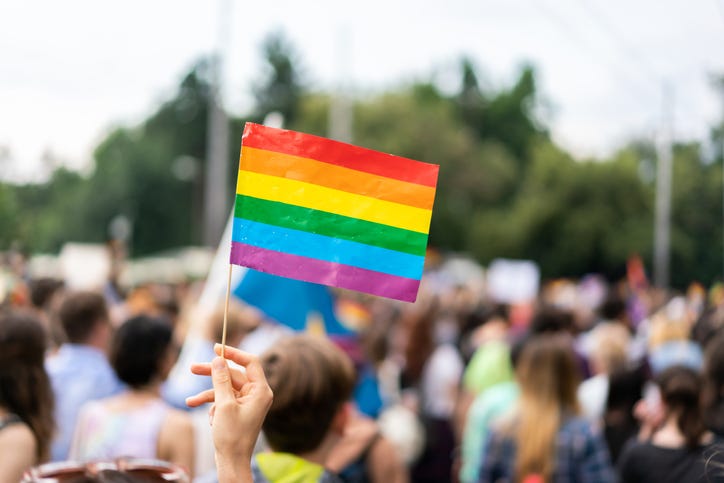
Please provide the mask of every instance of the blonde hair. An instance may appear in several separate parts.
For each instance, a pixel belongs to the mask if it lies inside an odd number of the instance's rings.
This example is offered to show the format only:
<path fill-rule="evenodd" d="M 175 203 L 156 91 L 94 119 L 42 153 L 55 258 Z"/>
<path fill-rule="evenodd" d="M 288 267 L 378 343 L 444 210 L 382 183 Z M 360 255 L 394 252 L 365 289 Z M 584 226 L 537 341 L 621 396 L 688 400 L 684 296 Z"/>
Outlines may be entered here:
<path fill-rule="evenodd" d="M 517 370 L 517 376 L 521 392 L 519 403 L 519 411 L 513 435 L 517 447 L 515 466 L 516 481 L 521 481 L 526 475 L 538 474 L 547 482 L 551 482 L 555 467 L 555 441 L 564 413 L 578 414 L 579 410 L 576 393 L 580 378 L 579 372 L 569 339 L 560 335 L 540 335 L 528 341 L 522 351 Z"/>
<path fill-rule="evenodd" d="M 625 367 L 628 360 L 628 353 L 631 337 L 629 331 L 619 323 L 605 323 L 595 327 L 591 333 L 592 344 L 590 358 L 596 369 L 605 374 L 611 374 Z"/>
<path fill-rule="evenodd" d="M 650 324 L 649 342 L 649 348 L 652 350 L 668 342 L 687 340 L 690 336 L 692 322 L 687 314 L 685 300 L 681 297 L 675 297 L 669 301 L 666 305 L 652 316 Z"/>
<path fill-rule="evenodd" d="M 648 345 L 651 350 L 655 349 L 668 342 L 677 341 L 683 341 L 688 339 L 690 335 L 690 326 L 685 320 L 673 320 L 659 314 L 652 318 L 651 323 Z"/>

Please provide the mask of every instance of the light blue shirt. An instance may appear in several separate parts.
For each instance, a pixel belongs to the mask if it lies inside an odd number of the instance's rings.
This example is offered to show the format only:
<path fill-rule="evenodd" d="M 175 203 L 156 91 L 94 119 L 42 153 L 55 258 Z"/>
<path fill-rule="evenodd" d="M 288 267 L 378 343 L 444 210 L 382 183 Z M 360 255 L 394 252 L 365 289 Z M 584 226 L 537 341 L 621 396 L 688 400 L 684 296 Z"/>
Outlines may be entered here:
<path fill-rule="evenodd" d="M 195 375 L 190 370 L 191 364 L 195 362 L 210 362 L 216 355 L 214 351 L 214 342 L 190 336 L 186 339 L 180 355 L 172 371 L 162 387 L 162 396 L 165 401 L 176 408 L 184 410 L 190 410 L 185 401 L 187 397 L 191 396 L 213 387 L 211 377 Z"/>
<path fill-rule="evenodd" d="M 64 344 L 55 355 L 48 358 L 45 365 L 52 384 L 55 400 L 55 416 L 57 428 L 57 432 L 51 447 L 51 461 L 67 461 L 78 414 L 82 405 L 88 401 L 100 399 L 117 394 L 124 388 L 123 384 L 119 381 L 106 356 L 103 352 L 91 346 L 76 344 Z"/>

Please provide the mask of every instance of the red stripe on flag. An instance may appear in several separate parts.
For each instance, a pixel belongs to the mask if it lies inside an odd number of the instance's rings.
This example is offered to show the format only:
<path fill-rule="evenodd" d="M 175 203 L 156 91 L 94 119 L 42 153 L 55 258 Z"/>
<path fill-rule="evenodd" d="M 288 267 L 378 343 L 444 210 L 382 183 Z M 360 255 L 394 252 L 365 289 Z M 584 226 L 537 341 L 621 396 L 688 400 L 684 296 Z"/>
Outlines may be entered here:
<path fill-rule="evenodd" d="M 318 161 L 425 186 L 436 187 L 439 166 L 364 148 L 308 134 L 274 128 L 252 123 L 246 123 L 242 139 L 242 145 L 250 147 L 313 159 Z"/>

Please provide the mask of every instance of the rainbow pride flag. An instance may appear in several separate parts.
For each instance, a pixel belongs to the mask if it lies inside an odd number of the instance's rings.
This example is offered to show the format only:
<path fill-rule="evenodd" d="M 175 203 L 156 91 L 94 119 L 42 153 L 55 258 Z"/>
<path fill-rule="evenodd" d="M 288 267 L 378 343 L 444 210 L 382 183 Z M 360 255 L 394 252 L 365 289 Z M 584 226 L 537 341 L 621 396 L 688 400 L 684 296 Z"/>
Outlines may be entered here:
<path fill-rule="evenodd" d="M 439 166 L 383 153 L 311 135 L 247 123 L 243 134 L 237 186 L 230 262 L 276 275 L 412 302 L 416 299 L 423 268 Z"/>

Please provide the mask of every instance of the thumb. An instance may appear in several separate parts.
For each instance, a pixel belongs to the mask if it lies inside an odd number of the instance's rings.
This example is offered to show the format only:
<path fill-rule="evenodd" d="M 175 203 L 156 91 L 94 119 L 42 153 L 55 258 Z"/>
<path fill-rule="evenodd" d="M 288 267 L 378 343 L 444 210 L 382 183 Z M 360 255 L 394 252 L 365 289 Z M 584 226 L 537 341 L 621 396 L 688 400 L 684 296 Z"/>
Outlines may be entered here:
<path fill-rule="evenodd" d="M 217 404 L 235 399 L 231 380 L 231 375 L 226 361 L 220 357 L 215 357 L 212 362 L 211 366 L 212 370 L 212 380 L 214 391 L 214 397 Z"/>

